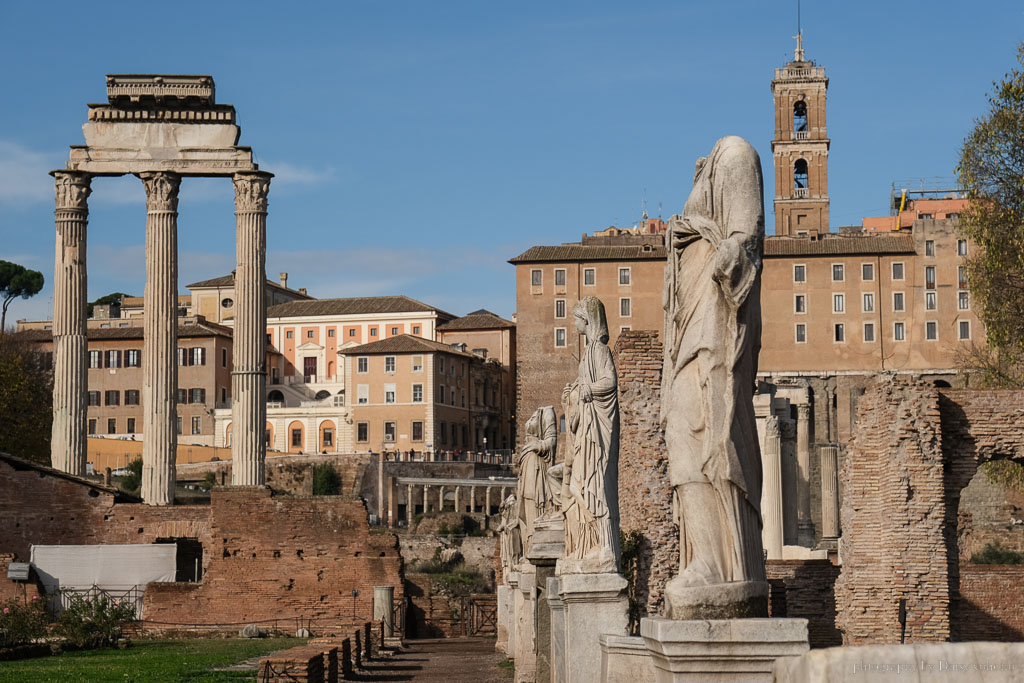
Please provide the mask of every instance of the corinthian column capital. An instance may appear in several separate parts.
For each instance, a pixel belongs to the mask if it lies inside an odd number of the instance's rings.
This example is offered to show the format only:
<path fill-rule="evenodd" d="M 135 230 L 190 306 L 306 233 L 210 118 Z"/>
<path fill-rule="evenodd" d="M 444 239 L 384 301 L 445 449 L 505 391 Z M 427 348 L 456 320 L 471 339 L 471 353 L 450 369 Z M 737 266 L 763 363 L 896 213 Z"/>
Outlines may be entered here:
<path fill-rule="evenodd" d="M 56 207 L 57 211 L 88 211 L 87 199 L 91 192 L 91 176 L 85 173 L 77 171 L 55 170 L 50 173 L 55 178 Z"/>
<path fill-rule="evenodd" d="M 255 171 L 238 173 L 233 176 L 233 182 L 235 190 L 235 197 L 236 213 L 267 213 L 270 181 L 273 175 L 266 172 Z"/>
<path fill-rule="evenodd" d="M 138 177 L 143 181 L 147 197 L 146 206 L 148 212 L 176 212 L 181 179 L 180 175 L 176 173 L 163 171 L 139 173 Z"/>

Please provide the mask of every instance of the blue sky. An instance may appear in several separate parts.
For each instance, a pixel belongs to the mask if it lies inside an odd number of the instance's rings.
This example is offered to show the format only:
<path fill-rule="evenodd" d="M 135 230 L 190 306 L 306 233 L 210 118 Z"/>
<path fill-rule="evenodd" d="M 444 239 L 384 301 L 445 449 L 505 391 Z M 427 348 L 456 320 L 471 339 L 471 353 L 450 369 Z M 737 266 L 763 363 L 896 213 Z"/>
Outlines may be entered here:
<path fill-rule="evenodd" d="M 679 212 L 690 188 L 694 163 L 721 135 L 739 134 L 755 144 L 771 179 L 772 71 L 792 58 L 796 2 L 581 2 L 414 1 L 134 3 L 14 2 L 0 1 L 0 50 L 6 104 L 0 110 L 0 257 L 43 271 L 48 283 L 40 296 L 13 304 L 9 318 L 49 318 L 54 241 L 52 180 L 46 172 L 64 165 L 69 145 L 81 143 L 87 103 L 105 100 L 104 73 L 209 73 L 217 80 L 217 102 L 235 104 L 242 128 L 241 144 L 252 146 L 263 169 L 274 172 L 268 223 L 268 276 L 288 270 L 291 284 L 319 297 L 405 294 L 461 315 L 483 306 L 507 317 L 515 311 L 513 257 L 533 244 L 558 244 L 610 225 L 627 226 L 639 218 L 644 194 L 650 214 Z M 913 178 L 952 177 L 959 147 L 974 118 L 984 113 L 990 84 L 1014 66 L 1016 45 L 1024 39 L 1024 8 L 1017 2 L 877 1 L 846 3 L 805 0 L 802 12 L 807 57 L 826 67 L 829 78 L 830 189 L 832 225 L 859 224 L 861 216 L 886 214 L 890 184 Z M 144 194 L 140 180 L 129 178 L 95 180 L 89 227 L 89 298 L 115 291 L 143 294 Z M 228 180 L 185 180 L 179 210 L 180 285 L 230 272 L 234 262 L 233 194 Z"/>

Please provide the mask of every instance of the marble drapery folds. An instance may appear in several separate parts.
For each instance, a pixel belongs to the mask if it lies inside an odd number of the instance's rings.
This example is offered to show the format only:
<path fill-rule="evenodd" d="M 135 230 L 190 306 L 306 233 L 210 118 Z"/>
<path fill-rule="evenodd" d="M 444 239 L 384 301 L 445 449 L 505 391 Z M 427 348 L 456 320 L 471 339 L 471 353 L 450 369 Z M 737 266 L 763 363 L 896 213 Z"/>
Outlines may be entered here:
<path fill-rule="evenodd" d="M 554 506 L 554 499 L 557 493 L 549 488 L 548 470 L 553 465 L 557 444 L 557 419 L 553 406 L 545 406 L 537 409 L 528 420 L 525 428 L 526 442 L 520 451 L 517 463 L 519 470 L 519 476 L 516 495 L 519 502 L 519 512 L 525 545 L 529 546 L 529 540 L 533 533 L 534 521 Z"/>

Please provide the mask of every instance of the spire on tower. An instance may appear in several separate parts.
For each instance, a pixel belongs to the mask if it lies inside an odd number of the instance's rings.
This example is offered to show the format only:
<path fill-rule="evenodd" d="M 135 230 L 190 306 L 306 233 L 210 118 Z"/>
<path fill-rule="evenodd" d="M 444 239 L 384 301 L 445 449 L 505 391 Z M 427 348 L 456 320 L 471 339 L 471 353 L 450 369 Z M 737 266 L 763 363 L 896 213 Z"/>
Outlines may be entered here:
<path fill-rule="evenodd" d="M 802 34 L 800 8 L 800 0 L 797 0 L 797 17 L 798 31 L 795 37 L 797 42 L 796 48 L 794 54 L 794 61 L 801 62 L 805 61 L 804 50 L 802 44 Z"/>

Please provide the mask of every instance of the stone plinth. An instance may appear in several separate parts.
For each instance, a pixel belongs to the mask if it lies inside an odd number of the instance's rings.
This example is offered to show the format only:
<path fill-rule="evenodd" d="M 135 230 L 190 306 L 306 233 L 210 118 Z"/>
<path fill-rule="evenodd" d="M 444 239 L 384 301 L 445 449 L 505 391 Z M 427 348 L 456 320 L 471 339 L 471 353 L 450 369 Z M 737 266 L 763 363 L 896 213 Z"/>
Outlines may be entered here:
<path fill-rule="evenodd" d="M 507 618 L 508 638 L 507 652 L 508 656 L 514 659 L 516 651 L 518 630 L 516 606 L 520 576 L 518 571 L 509 571 L 508 584 L 509 589 Z"/>
<path fill-rule="evenodd" d="M 497 612 L 497 618 L 496 629 L 497 635 L 495 647 L 496 650 L 507 655 L 512 653 L 509 647 L 509 619 L 512 607 L 512 588 L 508 585 L 504 584 L 497 586 L 496 590 Z"/>
<path fill-rule="evenodd" d="M 628 631 L 628 599 L 626 595 L 627 581 L 617 573 L 595 574 L 563 574 L 559 577 L 561 598 L 564 604 L 565 662 L 567 683 L 595 683 L 599 678 L 601 670 L 601 648 L 599 639 L 602 634 L 626 636 Z"/>
<path fill-rule="evenodd" d="M 535 676 L 538 681 L 548 681 L 552 679 L 552 664 L 551 659 L 552 645 L 551 612 L 548 599 L 549 582 L 554 576 L 556 561 L 565 554 L 565 541 L 564 518 L 558 515 L 540 517 L 536 520 L 527 558 L 535 568 L 536 598 L 535 638 L 536 664 Z"/>
<path fill-rule="evenodd" d="M 1020 681 L 1024 667 L 1024 644 L 1012 643 L 973 642 L 969 643 L 948 643 L 838 647 L 810 651 L 798 657 L 781 659 L 774 665 L 774 681 L 781 683 L 816 683 L 821 680 L 834 683 L 870 681 L 874 683 L 933 680 L 963 683 L 1009 683 Z"/>
<path fill-rule="evenodd" d="M 651 654 L 647 649 L 645 641 L 641 637 L 608 635 L 600 635 L 599 641 L 601 652 L 601 683 L 635 683 L 655 680 L 656 672 Z"/>
<path fill-rule="evenodd" d="M 561 598 L 561 592 L 560 581 L 558 577 L 550 577 L 547 582 L 547 599 L 550 615 L 550 651 L 551 683 L 565 683 L 566 679 L 565 646 L 565 621 L 564 604 Z"/>
<path fill-rule="evenodd" d="M 390 638 L 394 636 L 393 610 L 394 586 L 374 586 L 373 603 L 373 619 L 382 623 L 383 638 Z"/>
<path fill-rule="evenodd" d="M 536 675 L 536 578 L 529 564 L 520 565 L 518 588 L 514 595 L 516 627 L 516 632 L 514 656 L 515 662 L 515 683 L 534 683 Z"/>
<path fill-rule="evenodd" d="M 719 681 L 734 683 L 772 683 L 775 661 L 784 657 L 797 657 L 808 651 L 807 619 L 744 619 L 689 621 L 658 618 L 641 619 L 640 631 L 653 660 L 657 683 L 667 683 Z"/>

